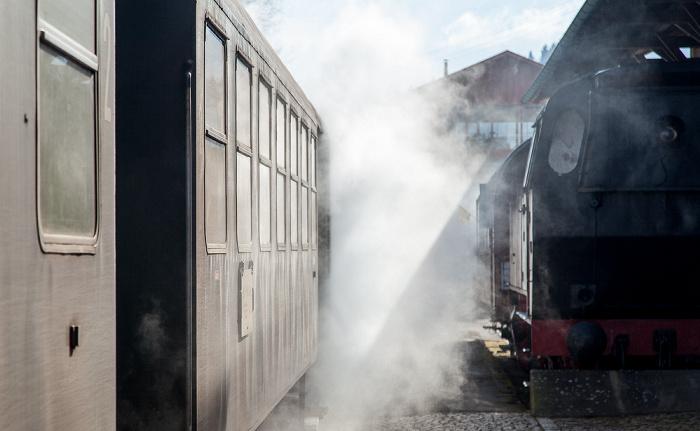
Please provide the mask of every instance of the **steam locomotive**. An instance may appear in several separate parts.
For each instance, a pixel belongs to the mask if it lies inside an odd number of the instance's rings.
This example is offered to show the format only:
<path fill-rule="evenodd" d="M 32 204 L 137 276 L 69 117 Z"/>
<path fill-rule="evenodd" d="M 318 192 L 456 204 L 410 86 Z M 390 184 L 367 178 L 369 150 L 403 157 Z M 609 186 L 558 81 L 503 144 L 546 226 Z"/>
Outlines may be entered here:
<path fill-rule="evenodd" d="M 4 341 L 0 361 L 0 426 L 3 430 L 189 430 L 248 430 L 256 427 L 315 361 L 318 287 L 317 150 L 322 125 L 312 105 L 239 3 L 234 0 L 167 1 L 97 0 L 25 0 L 0 6 L 0 178 L 0 336 Z"/>
<path fill-rule="evenodd" d="M 615 404 L 614 413 L 625 414 L 658 411 L 697 409 L 697 401 L 684 400 L 669 387 L 676 385 L 687 388 L 700 383 L 700 286 L 694 271 L 700 246 L 700 76 L 700 62 L 670 63 L 649 60 L 646 64 L 609 69 L 563 86 L 551 97 L 536 121 L 534 136 L 511 153 L 487 184 L 482 184 L 478 201 L 479 249 L 490 274 L 493 324 L 510 343 L 513 354 L 529 372 L 533 412 L 554 415 L 593 412 L 597 404 Z M 583 379 L 599 382 L 586 388 Z"/>

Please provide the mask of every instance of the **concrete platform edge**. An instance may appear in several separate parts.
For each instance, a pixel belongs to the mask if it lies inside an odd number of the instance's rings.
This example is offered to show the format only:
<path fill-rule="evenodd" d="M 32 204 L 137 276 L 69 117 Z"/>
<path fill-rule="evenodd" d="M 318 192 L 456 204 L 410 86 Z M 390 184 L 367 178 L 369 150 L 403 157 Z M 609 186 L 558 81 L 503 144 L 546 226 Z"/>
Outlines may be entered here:
<path fill-rule="evenodd" d="M 588 370 L 532 370 L 530 374 L 531 415 L 541 417 L 582 417 L 613 416 L 700 411 L 700 370 L 629 370 L 610 371 Z"/>

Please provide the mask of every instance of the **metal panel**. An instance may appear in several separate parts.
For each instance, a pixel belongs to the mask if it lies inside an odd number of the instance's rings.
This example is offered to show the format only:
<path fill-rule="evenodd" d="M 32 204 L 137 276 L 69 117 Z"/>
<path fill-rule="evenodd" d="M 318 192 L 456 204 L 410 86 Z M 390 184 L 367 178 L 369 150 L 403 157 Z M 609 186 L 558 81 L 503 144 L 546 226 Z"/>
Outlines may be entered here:
<path fill-rule="evenodd" d="M 240 337 L 243 338 L 252 332 L 253 324 L 254 302 L 254 287 L 253 266 L 253 262 L 252 261 L 245 263 L 241 262 L 239 266 L 239 275 L 240 279 L 239 284 L 239 293 L 240 307 L 239 311 L 240 321 Z"/>
<path fill-rule="evenodd" d="M 94 254 L 69 256 L 42 253 L 37 230 L 36 167 L 37 93 L 36 89 L 37 13 L 34 1 L 4 2 L 0 5 L 0 105 L 0 235 L 0 336 L 3 347 L 0 362 L 0 430 L 113 430 L 116 422 L 114 407 L 116 403 L 115 360 L 115 311 L 114 130 L 111 116 L 107 115 L 114 102 L 114 82 L 113 65 L 108 59 L 114 48 L 112 3 L 106 0 L 97 3 L 97 49 L 100 71 L 95 88 L 100 93 L 98 142 L 100 146 L 97 170 L 100 176 L 100 237 Z M 71 351 L 70 337 L 71 327 L 79 327 L 77 343 Z"/>
<path fill-rule="evenodd" d="M 277 222 L 277 214 L 281 214 L 280 220 L 290 224 L 292 199 L 285 197 L 292 182 L 284 160 L 277 160 L 278 147 L 267 150 L 269 143 L 257 123 L 260 91 L 254 91 L 249 95 L 252 108 L 251 143 L 228 153 L 228 211 L 227 218 L 229 237 L 226 254 L 207 255 L 204 240 L 202 185 L 204 163 L 198 158 L 196 162 L 197 193 L 196 218 L 197 289 L 196 312 L 197 377 L 196 388 L 197 430 L 248 430 L 256 428 L 271 410 L 312 364 L 316 356 L 317 314 L 316 251 L 292 250 L 287 227 Z M 272 90 L 271 100 L 284 100 L 302 122 L 314 131 L 319 130 L 318 119 L 311 105 L 238 3 L 207 1 L 197 2 L 197 66 L 201 66 L 205 21 L 213 22 L 229 37 L 227 51 L 240 51 L 251 68 L 250 85 L 256 90 L 261 84 L 261 75 Z M 268 130 L 288 134 L 290 116 L 272 115 Z M 201 157 L 205 143 L 203 135 L 203 110 L 197 107 L 197 155 Z M 234 84 L 228 93 L 228 127 L 236 131 Z M 263 232 L 262 223 L 270 226 L 269 238 L 279 244 L 274 248 L 260 243 L 261 234 L 249 236 L 247 232 Z M 197 104 L 204 102 L 203 77 L 197 76 Z M 260 145 L 267 145 L 262 154 L 264 162 L 270 152 L 272 167 L 260 162 Z M 298 224 L 300 193 L 297 189 L 294 222 Z M 229 62 L 227 76 L 235 76 L 235 62 Z M 279 146 L 280 154 L 286 156 L 285 147 Z M 247 243 L 243 248 L 236 243 L 242 239 Z M 267 193 L 277 193 L 283 185 L 279 198 Z M 300 178 L 295 178 L 297 187 L 301 186 Z"/>

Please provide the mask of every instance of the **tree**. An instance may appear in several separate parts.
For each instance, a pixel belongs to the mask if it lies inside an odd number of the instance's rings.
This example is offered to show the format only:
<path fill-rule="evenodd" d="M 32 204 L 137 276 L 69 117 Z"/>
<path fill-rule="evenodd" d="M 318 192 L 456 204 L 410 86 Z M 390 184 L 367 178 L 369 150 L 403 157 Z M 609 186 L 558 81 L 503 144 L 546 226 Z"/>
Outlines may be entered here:
<path fill-rule="evenodd" d="M 540 63 L 546 63 L 549 58 L 552 54 L 557 44 L 556 43 L 552 43 L 551 47 L 549 47 L 545 44 L 542 49 L 541 54 Z"/>

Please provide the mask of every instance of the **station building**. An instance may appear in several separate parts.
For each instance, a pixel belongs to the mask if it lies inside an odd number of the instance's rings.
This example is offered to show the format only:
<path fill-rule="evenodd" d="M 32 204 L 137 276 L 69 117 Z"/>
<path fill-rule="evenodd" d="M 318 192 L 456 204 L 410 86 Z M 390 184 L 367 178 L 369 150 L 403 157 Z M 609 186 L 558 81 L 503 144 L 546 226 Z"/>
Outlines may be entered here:
<path fill-rule="evenodd" d="M 444 77 L 423 87 L 427 91 L 436 86 L 446 86 L 453 95 L 451 105 L 447 111 L 447 128 L 454 133 L 460 134 L 467 145 L 490 152 L 503 157 L 522 142 L 532 136 L 532 127 L 546 100 L 524 103 L 520 100 L 543 68 L 542 64 L 509 51 L 505 51 L 495 56 Z"/>

